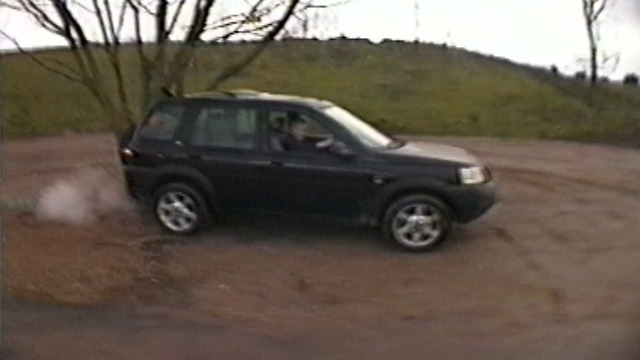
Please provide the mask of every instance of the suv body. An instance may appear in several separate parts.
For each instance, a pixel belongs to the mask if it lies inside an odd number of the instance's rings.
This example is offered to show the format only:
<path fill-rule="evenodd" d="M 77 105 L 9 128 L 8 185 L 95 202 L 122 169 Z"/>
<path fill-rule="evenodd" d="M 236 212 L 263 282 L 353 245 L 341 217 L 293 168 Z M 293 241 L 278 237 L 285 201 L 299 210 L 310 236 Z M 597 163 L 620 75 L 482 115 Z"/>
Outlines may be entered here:
<path fill-rule="evenodd" d="M 373 225 L 381 225 L 386 237 L 407 250 L 428 250 L 446 238 L 452 222 L 468 222 L 479 217 L 495 203 L 495 190 L 489 171 L 475 156 L 460 148 L 430 143 L 411 143 L 386 136 L 343 109 L 329 102 L 300 97 L 259 93 L 208 93 L 164 100 L 152 106 L 143 123 L 120 139 L 120 156 L 129 193 L 137 199 L 150 204 L 161 227 L 175 233 L 191 233 L 202 227 L 214 212 L 232 210 L 249 210 L 324 215 L 352 218 Z M 300 142 L 300 147 L 292 148 L 287 144 Z"/>

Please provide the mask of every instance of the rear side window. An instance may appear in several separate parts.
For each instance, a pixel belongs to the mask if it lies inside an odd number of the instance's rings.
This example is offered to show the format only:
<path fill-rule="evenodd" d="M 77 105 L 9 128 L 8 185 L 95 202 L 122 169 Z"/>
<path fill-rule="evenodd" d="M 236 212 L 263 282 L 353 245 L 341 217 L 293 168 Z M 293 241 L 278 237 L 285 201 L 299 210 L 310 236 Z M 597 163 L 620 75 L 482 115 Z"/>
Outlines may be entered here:
<path fill-rule="evenodd" d="M 206 146 L 221 147 L 243 149 L 254 149 L 257 145 L 258 121 L 258 111 L 254 109 L 238 108 L 228 108 L 212 106 L 205 106 L 199 112 L 195 120 L 190 141 L 190 144 L 198 146 Z"/>
<path fill-rule="evenodd" d="M 169 140 L 173 138 L 183 115 L 185 110 L 184 105 L 174 104 L 165 104 L 155 109 L 143 124 L 139 131 L 139 135 L 145 138 L 148 138 L 162 140 Z"/>

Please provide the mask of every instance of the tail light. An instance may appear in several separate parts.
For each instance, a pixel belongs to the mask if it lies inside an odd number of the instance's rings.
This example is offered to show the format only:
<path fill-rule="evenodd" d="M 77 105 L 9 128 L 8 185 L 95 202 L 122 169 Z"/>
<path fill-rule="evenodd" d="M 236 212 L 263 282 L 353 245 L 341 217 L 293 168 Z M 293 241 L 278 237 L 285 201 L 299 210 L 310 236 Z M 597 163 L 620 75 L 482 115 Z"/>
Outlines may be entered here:
<path fill-rule="evenodd" d="M 137 157 L 138 154 L 133 150 L 127 147 L 125 147 L 120 150 L 120 158 L 123 164 L 127 164 Z"/>

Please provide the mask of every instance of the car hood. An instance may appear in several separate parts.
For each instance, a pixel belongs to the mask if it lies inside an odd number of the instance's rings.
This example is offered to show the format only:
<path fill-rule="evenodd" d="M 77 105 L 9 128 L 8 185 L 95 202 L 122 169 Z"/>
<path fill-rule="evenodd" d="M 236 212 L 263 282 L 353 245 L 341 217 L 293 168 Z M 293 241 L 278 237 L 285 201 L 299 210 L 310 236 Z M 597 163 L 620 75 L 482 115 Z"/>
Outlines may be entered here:
<path fill-rule="evenodd" d="M 407 142 L 405 145 L 396 149 L 388 149 L 388 154 L 396 156 L 419 158 L 448 161 L 467 164 L 471 165 L 480 164 L 480 160 L 468 151 L 457 147 L 435 143 L 423 142 Z"/>

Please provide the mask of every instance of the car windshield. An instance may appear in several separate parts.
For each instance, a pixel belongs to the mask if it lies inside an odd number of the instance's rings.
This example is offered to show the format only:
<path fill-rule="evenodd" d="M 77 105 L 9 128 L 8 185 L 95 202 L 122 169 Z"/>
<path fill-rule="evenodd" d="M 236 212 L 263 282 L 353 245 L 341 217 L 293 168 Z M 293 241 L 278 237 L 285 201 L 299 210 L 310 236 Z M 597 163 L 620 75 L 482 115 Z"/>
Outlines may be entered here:
<path fill-rule="evenodd" d="M 371 148 L 389 148 L 395 141 L 391 138 L 387 136 L 346 110 L 336 106 L 331 106 L 324 109 L 323 112 L 343 126 L 364 145 Z"/>

